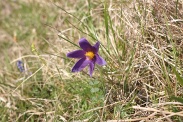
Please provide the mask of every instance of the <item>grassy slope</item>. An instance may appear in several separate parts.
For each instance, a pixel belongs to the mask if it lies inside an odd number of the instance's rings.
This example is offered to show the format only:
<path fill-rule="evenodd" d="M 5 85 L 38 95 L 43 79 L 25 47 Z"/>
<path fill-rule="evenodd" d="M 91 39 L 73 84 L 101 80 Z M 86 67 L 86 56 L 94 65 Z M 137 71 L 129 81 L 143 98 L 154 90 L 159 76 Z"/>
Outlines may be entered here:
<path fill-rule="evenodd" d="M 181 121 L 183 119 L 182 106 L 179 102 L 183 102 L 182 97 L 182 87 L 183 83 L 182 78 L 183 66 L 182 62 L 183 58 L 183 29 L 182 16 L 183 11 L 182 6 L 182 0 L 177 0 L 165 2 L 161 0 L 157 2 L 148 1 L 144 2 L 140 1 L 88 1 L 80 1 L 74 2 L 71 0 L 66 2 L 62 1 L 55 1 L 56 5 L 50 2 L 40 1 L 20 1 L 13 2 L 8 0 L 0 4 L 1 13 L 0 18 L 0 51 L 1 55 L 0 86 L 0 115 L 1 121 L 74 121 L 78 120 L 95 121 L 117 120 L 136 121 L 144 120 L 148 121 Z M 70 71 L 76 60 L 66 58 L 66 53 L 79 48 L 75 46 L 81 37 L 86 37 L 93 45 L 97 39 L 102 43 L 100 54 L 106 59 L 107 65 L 103 67 L 96 66 L 95 72 L 92 79 L 87 74 L 87 68 L 83 71 L 79 73 L 72 73 Z M 16 66 L 16 60 L 22 60 L 26 67 L 26 73 L 20 73 Z"/>

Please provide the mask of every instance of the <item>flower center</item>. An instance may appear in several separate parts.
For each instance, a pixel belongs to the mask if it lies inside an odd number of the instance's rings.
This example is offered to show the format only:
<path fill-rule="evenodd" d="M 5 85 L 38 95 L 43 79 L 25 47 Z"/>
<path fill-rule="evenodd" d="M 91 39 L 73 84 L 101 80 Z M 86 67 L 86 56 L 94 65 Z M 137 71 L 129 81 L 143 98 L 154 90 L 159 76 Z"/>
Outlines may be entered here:
<path fill-rule="evenodd" d="M 92 52 L 90 51 L 88 52 L 86 52 L 85 56 L 89 58 L 90 60 L 94 58 L 93 57 L 96 55 Z"/>

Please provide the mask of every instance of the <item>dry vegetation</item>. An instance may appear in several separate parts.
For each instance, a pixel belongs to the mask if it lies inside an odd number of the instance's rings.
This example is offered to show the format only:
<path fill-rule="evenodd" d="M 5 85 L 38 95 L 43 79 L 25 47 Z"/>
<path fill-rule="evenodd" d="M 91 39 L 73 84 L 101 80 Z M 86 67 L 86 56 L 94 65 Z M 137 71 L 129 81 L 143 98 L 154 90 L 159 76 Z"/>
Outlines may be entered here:
<path fill-rule="evenodd" d="M 0 52 L 1 56 L 0 83 L 0 120 L 5 122 L 10 121 L 92 121 L 125 122 L 183 122 L 183 62 L 183 0 L 108 0 L 104 1 L 92 0 L 80 0 L 73 2 L 73 0 L 66 1 L 62 0 L 49 1 L 33 0 L 28 1 L 24 0 L 16 1 L 6 0 L 0 2 Z M 92 44 L 98 39 L 102 45 L 99 53 L 105 58 L 107 65 L 103 67 L 97 66 L 93 77 L 91 79 L 87 74 L 87 69 L 79 73 L 71 73 L 71 69 L 75 61 L 67 58 L 65 54 L 78 48 L 75 45 L 81 37 L 86 37 Z M 16 68 L 16 62 L 19 60 L 23 60 L 26 71 L 22 73 Z"/>

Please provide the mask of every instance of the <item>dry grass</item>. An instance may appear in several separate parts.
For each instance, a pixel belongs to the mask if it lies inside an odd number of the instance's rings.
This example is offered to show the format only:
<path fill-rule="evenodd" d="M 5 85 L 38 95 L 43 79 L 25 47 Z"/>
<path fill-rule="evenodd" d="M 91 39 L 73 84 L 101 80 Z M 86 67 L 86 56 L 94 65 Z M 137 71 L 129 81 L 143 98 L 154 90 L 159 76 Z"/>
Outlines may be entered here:
<path fill-rule="evenodd" d="M 0 6 L 1 11 L 0 15 L 0 29 L 1 55 L 0 86 L 0 113 L 1 121 L 86 121 L 128 122 L 148 121 L 151 122 L 159 122 L 163 121 L 172 122 L 181 122 L 183 119 L 183 108 L 181 100 L 169 99 L 173 96 L 179 98 L 183 97 L 181 84 L 174 70 L 175 69 L 181 78 L 183 71 L 183 0 L 162 0 L 154 1 L 148 0 L 144 1 L 140 0 L 122 1 L 115 0 L 105 1 L 64 1 L 56 1 L 52 2 L 48 1 L 32 0 L 27 1 L 23 0 L 14 2 L 10 1 L 3 2 Z M 103 46 L 101 46 L 100 54 L 106 59 L 107 63 L 106 67 L 96 67 L 93 79 L 89 77 L 86 70 L 80 73 L 71 73 L 70 70 L 75 61 L 67 59 L 65 55 L 70 51 L 74 50 L 78 48 L 67 41 L 77 44 L 80 37 L 86 37 L 92 44 L 98 39 Z M 27 73 L 22 73 L 18 72 L 16 65 L 16 60 L 23 60 L 26 67 Z"/>

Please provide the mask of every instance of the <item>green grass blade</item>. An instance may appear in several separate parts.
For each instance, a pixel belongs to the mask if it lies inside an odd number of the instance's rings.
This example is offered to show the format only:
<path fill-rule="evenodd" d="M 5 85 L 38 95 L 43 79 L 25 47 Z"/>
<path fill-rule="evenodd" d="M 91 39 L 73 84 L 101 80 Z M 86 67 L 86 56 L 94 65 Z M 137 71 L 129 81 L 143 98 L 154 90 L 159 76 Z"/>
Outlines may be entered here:
<path fill-rule="evenodd" d="M 105 3 L 104 8 L 104 20 L 106 33 L 107 39 L 108 51 L 109 49 L 109 28 L 108 25 L 109 27 L 108 22 L 108 15 L 109 17 L 107 7 L 107 3 Z"/>
<path fill-rule="evenodd" d="M 79 48 L 80 48 L 78 45 L 72 42 L 68 39 L 63 37 L 64 36 L 59 35 L 58 36 L 66 41 Z"/>
<path fill-rule="evenodd" d="M 181 85 L 182 87 L 183 85 L 183 79 L 179 73 L 177 72 L 175 68 L 173 68 L 173 72 L 175 73 L 177 80 Z"/>

